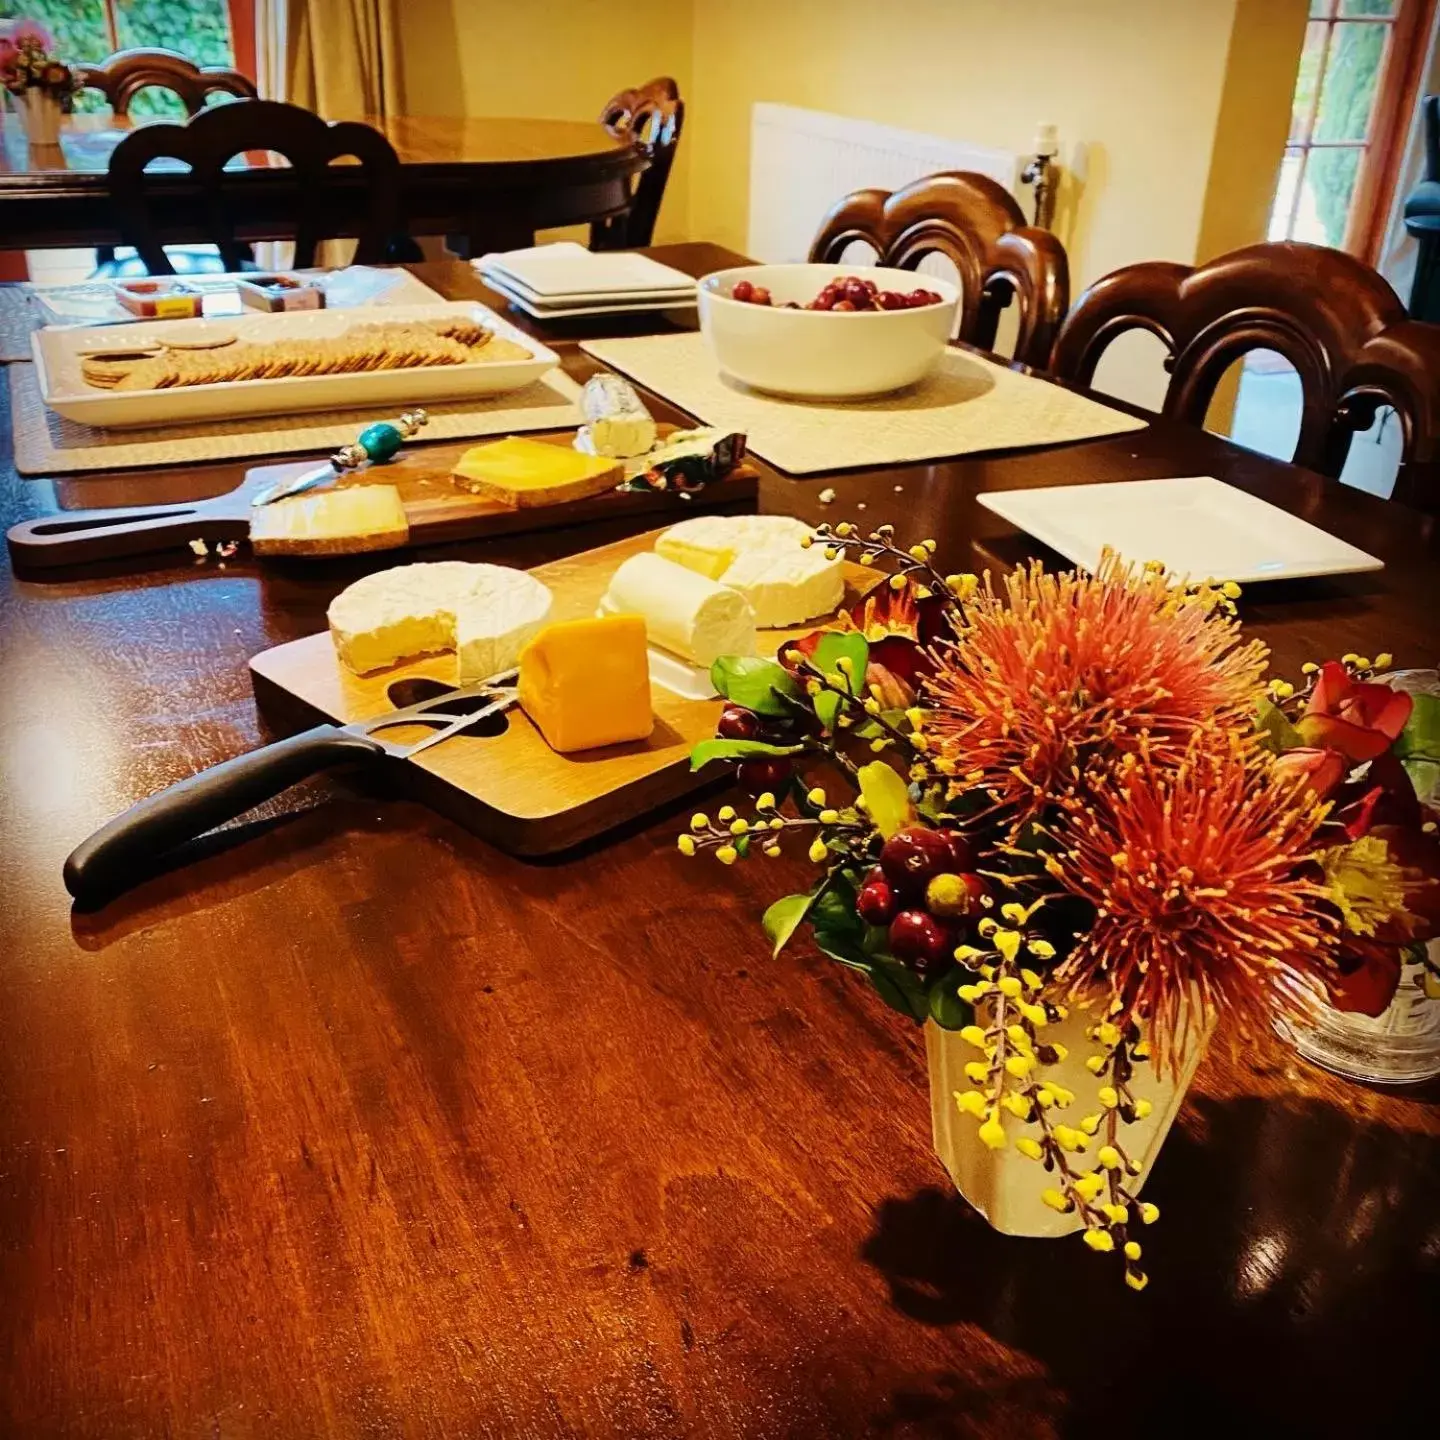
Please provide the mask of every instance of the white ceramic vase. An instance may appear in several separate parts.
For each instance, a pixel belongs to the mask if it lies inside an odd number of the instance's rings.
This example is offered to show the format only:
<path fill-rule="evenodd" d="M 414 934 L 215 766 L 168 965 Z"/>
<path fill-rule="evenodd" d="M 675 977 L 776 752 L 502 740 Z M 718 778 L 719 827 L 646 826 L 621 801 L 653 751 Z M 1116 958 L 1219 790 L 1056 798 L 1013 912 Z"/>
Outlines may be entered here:
<path fill-rule="evenodd" d="M 18 112 L 22 120 L 29 145 L 33 147 L 52 147 L 58 145 L 63 113 L 61 101 L 42 87 L 32 86 L 15 97 Z"/>
<path fill-rule="evenodd" d="M 1013 1139 L 1025 1134 L 1038 1138 L 1038 1126 L 1003 1116 L 1010 1143 L 1002 1150 L 991 1150 L 978 1139 L 978 1120 L 958 1110 L 954 1093 L 976 1088 L 964 1073 L 964 1065 L 980 1057 L 976 1047 L 930 1020 L 925 1027 L 935 1150 L 962 1196 L 1002 1234 L 1058 1238 L 1083 1228 L 1079 1214 L 1055 1212 L 1040 1199 L 1043 1190 L 1055 1184 L 1053 1175 L 1014 1148 Z M 1139 1066 L 1130 1085 L 1136 1097 L 1150 1100 L 1153 1107 L 1146 1119 L 1121 1127 L 1124 1150 L 1143 1167 L 1128 1187 L 1136 1193 L 1144 1183 L 1177 1114 L 1209 1038 L 1211 1027 L 1192 1026 L 1178 1076 L 1152 1066 Z M 1105 1082 L 1086 1069 L 1085 1061 L 1098 1047 L 1084 1035 L 1095 1014 L 1075 1007 L 1066 1020 L 1045 1027 L 1045 1040 L 1063 1043 L 1068 1052 L 1065 1061 L 1045 1067 L 1042 1073 L 1076 1094 L 1073 1105 L 1054 1115 L 1074 1127 L 1081 1116 L 1102 1111 L 1098 1091 Z M 1092 1168 L 1096 1140 L 1091 1151 L 1075 1157 L 1083 1169 Z"/>

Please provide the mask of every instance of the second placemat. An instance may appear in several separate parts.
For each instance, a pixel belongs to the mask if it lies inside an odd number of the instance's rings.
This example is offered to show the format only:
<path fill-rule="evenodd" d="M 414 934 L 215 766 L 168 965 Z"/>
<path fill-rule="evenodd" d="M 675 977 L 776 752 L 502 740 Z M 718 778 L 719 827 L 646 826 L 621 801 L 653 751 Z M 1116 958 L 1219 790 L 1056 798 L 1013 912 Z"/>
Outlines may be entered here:
<path fill-rule="evenodd" d="M 16 468 L 23 475 L 41 476 L 332 450 L 353 441 L 360 428 L 390 415 L 375 408 L 266 417 L 258 420 L 233 419 L 148 430 L 105 430 L 72 422 L 47 409 L 41 399 L 33 363 L 8 366 Z M 422 436 L 427 440 L 454 439 L 575 427 L 584 419 L 576 405 L 580 387 L 558 367 L 524 389 L 487 398 L 425 406 L 429 419 Z"/>
<path fill-rule="evenodd" d="M 766 395 L 723 377 L 701 333 L 586 341 L 582 349 L 708 424 L 746 434 L 748 450 L 788 473 L 804 474 L 933 459 L 983 451 L 1060 444 L 1142 429 L 1147 422 L 1062 388 L 960 350 L 948 349 L 938 370 L 919 385 L 893 395 L 858 401 L 803 401 Z"/>

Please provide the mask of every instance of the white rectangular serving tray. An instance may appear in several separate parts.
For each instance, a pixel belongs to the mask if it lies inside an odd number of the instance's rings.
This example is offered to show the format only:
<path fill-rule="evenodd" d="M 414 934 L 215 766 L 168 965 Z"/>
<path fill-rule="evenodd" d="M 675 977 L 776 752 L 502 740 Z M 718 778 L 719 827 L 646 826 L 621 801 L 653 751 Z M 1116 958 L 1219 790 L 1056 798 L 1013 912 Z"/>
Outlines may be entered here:
<path fill-rule="evenodd" d="M 979 494 L 979 502 L 1087 570 L 1095 571 L 1106 545 L 1130 562 L 1160 561 L 1175 577 L 1245 583 L 1371 571 L 1384 568 L 1384 562 L 1276 506 L 1209 476 L 1049 487 Z"/>
<path fill-rule="evenodd" d="M 471 300 L 441 303 L 269 314 L 258 312 L 221 319 L 149 321 L 118 329 L 107 326 L 38 330 L 31 338 L 41 396 L 47 406 L 69 420 L 102 428 L 134 428 L 236 417 L 259 417 L 332 409 L 381 408 L 472 399 L 521 389 L 560 363 L 554 352 L 493 311 Z M 527 349 L 529 359 L 327 375 L 315 375 L 120 392 L 90 387 L 80 376 L 82 353 L 130 348 L 150 342 L 232 333 L 240 341 L 257 342 L 336 337 L 356 324 L 458 317 L 470 318 Z"/>

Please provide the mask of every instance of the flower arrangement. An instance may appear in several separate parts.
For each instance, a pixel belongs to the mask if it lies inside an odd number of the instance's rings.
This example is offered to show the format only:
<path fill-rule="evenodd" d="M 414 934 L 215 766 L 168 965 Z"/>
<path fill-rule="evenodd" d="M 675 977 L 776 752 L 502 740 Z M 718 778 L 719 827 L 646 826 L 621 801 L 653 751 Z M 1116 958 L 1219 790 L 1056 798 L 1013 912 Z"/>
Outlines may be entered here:
<path fill-rule="evenodd" d="M 18 97 L 34 89 L 66 105 L 81 86 L 76 73 L 55 54 L 55 42 L 51 33 L 36 21 L 21 19 L 15 23 L 8 36 L 0 36 L 0 84 Z"/>
<path fill-rule="evenodd" d="M 905 549 L 887 524 L 865 535 L 846 523 L 818 527 L 816 542 L 887 574 L 862 603 L 769 659 L 721 658 L 711 676 L 725 703 L 716 738 L 694 748 L 692 765 L 729 760 L 755 811 L 695 815 L 678 848 L 731 864 L 800 839 L 820 875 L 808 891 L 775 900 L 763 918 L 775 955 L 806 925 L 821 952 L 866 978 L 887 1004 L 974 1047 L 948 1103 L 975 1122 L 977 1142 L 993 1155 L 1010 1148 L 1050 1174 L 1040 1198 L 1098 1251 L 1119 1253 L 1131 1288 L 1147 1284 L 1136 1230 L 1159 1213 L 1136 1193 L 1179 1098 L 1155 1137 L 1148 1086 L 1178 1075 L 1218 1021 L 1233 1036 L 1357 996 L 1375 967 L 1389 974 L 1440 918 L 1434 828 L 1405 779 L 1397 748 L 1417 744 L 1411 706 L 1377 683 L 1359 657 L 1310 669 L 1304 690 L 1265 681 L 1267 650 L 1240 633 L 1233 584 L 1176 585 L 1158 566 L 1130 567 L 1108 554 L 1094 575 L 1020 569 L 1001 582 L 937 571 L 932 540 Z M 1061 1119 L 1076 1101 L 1063 1034 L 1088 1048 L 1082 1074 L 1096 1080 L 1090 1114 Z"/>

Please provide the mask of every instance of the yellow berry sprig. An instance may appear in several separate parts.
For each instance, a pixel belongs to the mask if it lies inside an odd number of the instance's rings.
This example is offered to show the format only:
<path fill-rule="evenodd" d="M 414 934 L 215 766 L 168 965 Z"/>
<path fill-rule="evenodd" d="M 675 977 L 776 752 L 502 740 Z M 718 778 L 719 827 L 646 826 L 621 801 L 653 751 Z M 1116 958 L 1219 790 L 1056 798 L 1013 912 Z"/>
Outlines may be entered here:
<path fill-rule="evenodd" d="M 836 716 L 836 729 L 849 729 L 857 722 L 871 722 L 884 733 L 871 741 L 870 749 L 878 754 L 893 744 L 903 745 L 918 754 L 925 754 L 927 742 L 921 731 L 925 714 L 916 706 L 906 711 L 906 720 L 911 729 L 907 732 L 885 719 L 877 686 L 870 686 L 868 692 L 862 693 L 863 675 L 856 675 L 854 665 L 848 656 L 837 657 L 835 672 L 826 673 L 801 651 L 790 648 L 784 657 L 811 698 L 826 691 L 839 697 L 843 707 Z M 844 758 L 834 746 L 823 746 L 839 760 Z"/>
<path fill-rule="evenodd" d="M 1139 1202 L 1126 1190 L 1121 1172 L 1136 1173 L 1139 1167 L 1130 1161 L 1117 1141 L 1117 1119 L 1144 1118 L 1151 1105 L 1129 1093 L 1130 1053 L 1118 1028 L 1107 1023 L 1086 1033 L 1114 1043 L 1086 1063 L 1093 1073 L 1106 1075 L 1112 1082 L 1100 1092 L 1105 1111 L 1079 1119 L 1078 1127 L 1059 1122 L 1053 1114 L 1074 1104 L 1074 1093 L 1043 1074 L 1043 1066 L 1066 1059 L 1065 1046 L 1042 1038 L 1043 1027 L 1068 1015 L 1066 1007 L 1043 999 L 1044 979 L 1021 955 L 1045 965 L 1054 958 L 1054 947 L 1042 937 L 1020 930 L 1035 909 L 1011 902 L 1000 908 L 1011 929 L 986 916 L 977 929 L 993 948 L 988 951 L 965 945 L 956 950 L 957 961 L 978 968 L 980 980 L 958 987 L 959 998 L 988 1009 L 989 1024 L 971 1024 L 960 1031 L 961 1038 L 981 1050 L 985 1058 L 965 1065 L 965 1074 L 978 1088 L 955 1094 L 958 1109 L 980 1121 L 979 1139 L 993 1150 L 1008 1145 L 1004 1116 L 1037 1126 L 1040 1136 L 1022 1135 L 1014 1140 L 1017 1151 L 1055 1174 L 1059 1185 L 1045 1190 L 1041 1198 L 1056 1211 L 1079 1213 L 1087 1245 L 1100 1252 L 1118 1251 L 1125 1259 L 1127 1285 L 1142 1290 L 1149 1280 L 1138 1267 L 1142 1249 L 1127 1231 L 1133 1205 L 1146 1225 L 1158 1218 L 1158 1206 Z M 1105 1142 L 1097 1153 L 1098 1168 L 1082 1172 L 1071 1158 L 1086 1151 L 1104 1123 L 1107 1127 Z"/>
<path fill-rule="evenodd" d="M 677 849 L 689 858 L 709 849 L 722 864 L 730 865 L 746 855 L 755 843 L 769 859 L 780 856 L 782 834 L 822 828 L 834 835 L 868 837 L 875 827 L 855 810 L 842 811 L 829 807 L 824 790 L 815 786 L 806 798 L 819 809 L 815 816 L 790 816 L 779 813 L 776 797 L 767 791 L 756 799 L 754 817 L 740 816 L 731 804 L 719 808 L 713 821 L 703 811 L 693 814 L 688 831 L 677 836 Z M 824 838 L 817 834 L 809 847 L 808 855 L 813 864 L 823 863 L 831 854 Z"/>
<path fill-rule="evenodd" d="M 922 600 L 938 593 L 961 605 L 974 594 L 979 585 L 978 577 L 972 574 L 945 575 L 934 566 L 932 558 L 938 547 L 934 539 L 925 539 L 907 548 L 895 543 L 895 526 L 885 523 L 863 536 L 851 522 L 839 522 L 833 526 L 822 524 L 816 526 L 816 537 L 802 537 L 801 546 L 825 543 L 827 557 L 832 559 L 847 551 L 854 551 L 860 564 L 871 567 L 883 558 L 896 567 L 888 582 L 892 589 L 898 591 L 913 585 L 916 600 Z"/>
<path fill-rule="evenodd" d="M 1266 696 L 1282 710 L 1292 714 L 1303 712 L 1313 691 L 1321 667 L 1317 662 L 1307 661 L 1301 667 L 1302 682 L 1297 686 L 1282 678 L 1272 678 L 1266 685 Z M 1391 669 L 1394 663 L 1394 655 L 1383 651 L 1372 659 L 1350 652 L 1342 656 L 1340 662 L 1351 679 L 1369 683 L 1379 674 Z"/>

